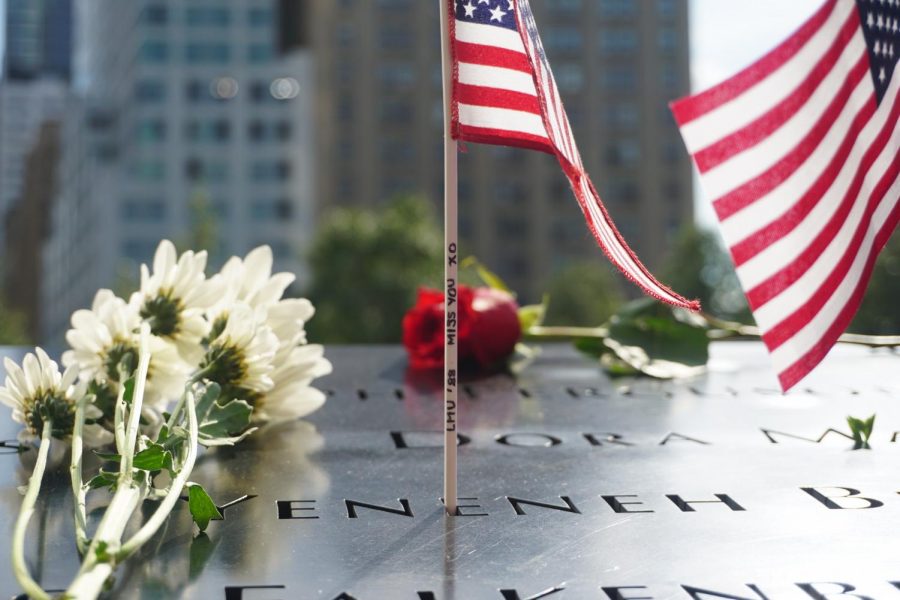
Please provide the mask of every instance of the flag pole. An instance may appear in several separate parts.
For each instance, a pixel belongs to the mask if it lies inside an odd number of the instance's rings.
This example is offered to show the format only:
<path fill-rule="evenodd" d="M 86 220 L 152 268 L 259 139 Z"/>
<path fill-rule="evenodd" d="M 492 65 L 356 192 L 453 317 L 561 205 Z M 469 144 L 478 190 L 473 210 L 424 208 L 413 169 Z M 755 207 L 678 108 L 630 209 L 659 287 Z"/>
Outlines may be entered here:
<path fill-rule="evenodd" d="M 444 468 L 443 495 L 448 515 L 455 515 L 457 511 L 457 389 L 458 382 L 457 319 L 458 237 L 458 186 L 457 143 L 451 136 L 453 74 L 450 33 L 450 0 L 438 0 L 441 8 L 441 37 L 444 121 L 444 207 L 445 331 L 444 354 L 445 358 L 444 385 Z"/>

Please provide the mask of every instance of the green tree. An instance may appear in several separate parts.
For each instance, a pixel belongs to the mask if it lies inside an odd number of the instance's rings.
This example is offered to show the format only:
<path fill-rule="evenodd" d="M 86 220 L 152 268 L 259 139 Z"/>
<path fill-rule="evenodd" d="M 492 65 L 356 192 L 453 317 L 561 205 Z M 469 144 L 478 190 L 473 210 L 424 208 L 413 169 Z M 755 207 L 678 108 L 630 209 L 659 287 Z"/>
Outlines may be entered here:
<path fill-rule="evenodd" d="M 334 210 L 325 220 L 313 242 L 310 254 L 312 277 L 308 295 L 317 307 L 317 315 L 309 324 L 310 338 L 325 343 L 395 343 L 400 341 L 403 314 L 413 305 L 418 287 L 422 285 L 440 286 L 443 263 L 442 237 L 429 204 L 421 198 L 403 197 L 378 210 L 348 209 Z"/>
<path fill-rule="evenodd" d="M 0 300 L 0 346 L 30 345 L 33 341 L 28 334 L 28 325 L 26 316 L 20 312 L 9 308 L 5 300 Z"/>
<path fill-rule="evenodd" d="M 746 322 L 752 319 L 731 260 L 721 243 L 717 233 L 689 224 L 682 228 L 673 245 L 667 261 L 661 270 L 661 280 L 678 293 L 690 299 L 699 299 L 704 311 L 721 318 L 741 320 Z"/>
<path fill-rule="evenodd" d="M 900 335 L 900 310 L 896 307 L 900 296 L 900 234 L 895 232 L 879 256 L 873 269 L 872 278 L 858 313 L 849 330 L 858 333 L 881 335 Z"/>
<path fill-rule="evenodd" d="M 588 327 L 602 325 L 621 305 L 625 299 L 619 282 L 611 268 L 597 259 L 570 266 L 559 272 L 551 281 L 548 287 L 549 306 L 545 322 L 549 325 L 582 326 Z"/>

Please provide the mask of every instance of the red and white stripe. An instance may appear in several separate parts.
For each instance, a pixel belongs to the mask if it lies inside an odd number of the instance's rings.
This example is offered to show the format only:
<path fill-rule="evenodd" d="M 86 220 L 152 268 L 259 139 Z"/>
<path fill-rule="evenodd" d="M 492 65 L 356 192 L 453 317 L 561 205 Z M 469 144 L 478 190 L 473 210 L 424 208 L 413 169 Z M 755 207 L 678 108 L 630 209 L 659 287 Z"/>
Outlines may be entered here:
<path fill-rule="evenodd" d="M 784 389 L 792 387 L 821 361 L 856 314 L 876 257 L 900 219 L 900 76 L 896 75 L 878 106 L 859 14 L 853 0 L 830 0 L 788 40 L 753 65 L 722 84 L 700 94 L 673 103 L 673 111 L 699 171 L 705 193 L 712 201 L 739 277 Z"/>
<path fill-rule="evenodd" d="M 585 170 L 554 78 L 548 64 L 541 60 L 540 39 L 528 35 L 528 23 L 533 24 L 528 0 L 514 0 L 518 31 L 451 18 L 451 34 L 454 65 L 453 122 L 452 132 L 455 139 L 481 143 L 516 146 L 543 151 L 555 155 L 568 179 L 594 237 L 612 263 L 628 278 L 650 296 L 679 307 L 698 310 L 700 303 L 685 299 L 657 281 L 628 246 L 615 226 Z M 453 16 L 453 0 L 447 0 Z"/>

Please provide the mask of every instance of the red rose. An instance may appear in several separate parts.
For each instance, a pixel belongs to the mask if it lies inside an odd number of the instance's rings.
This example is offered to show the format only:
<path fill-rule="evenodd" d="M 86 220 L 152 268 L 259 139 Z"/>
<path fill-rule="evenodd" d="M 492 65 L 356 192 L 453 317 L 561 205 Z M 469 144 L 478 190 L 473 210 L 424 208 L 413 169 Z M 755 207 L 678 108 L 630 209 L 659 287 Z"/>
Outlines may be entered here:
<path fill-rule="evenodd" d="M 471 308 L 474 321 L 472 325 L 469 340 L 469 353 L 464 350 L 465 343 L 461 344 L 460 352 L 466 356 L 473 356 L 481 367 L 490 367 L 509 357 L 513 352 L 522 335 L 521 327 L 518 315 L 518 305 L 513 297 L 509 293 L 491 288 L 481 287 L 475 289 Z"/>
<path fill-rule="evenodd" d="M 504 292 L 487 288 L 471 288 L 461 285 L 458 289 L 458 348 L 460 362 L 473 361 L 482 367 L 489 367 L 510 355 L 521 336 L 521 329 L 518 318 L 518 307 L 513 297 Z M 415 369 L 435 369 L 443 366 L 444 339 L 444 296 L 441 291 L 422 288 L 419 293 L 416 305 L 408 311 L 403 320 L 403 343 L 409 355 L 411 367 Z"/>

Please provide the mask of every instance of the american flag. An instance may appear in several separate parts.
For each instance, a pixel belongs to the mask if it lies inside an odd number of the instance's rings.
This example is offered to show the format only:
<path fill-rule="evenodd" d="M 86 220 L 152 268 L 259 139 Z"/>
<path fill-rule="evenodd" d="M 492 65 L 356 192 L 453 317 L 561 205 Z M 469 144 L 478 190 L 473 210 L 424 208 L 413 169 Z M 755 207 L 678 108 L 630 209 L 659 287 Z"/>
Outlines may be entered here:
<path fill-rule="evenodd" d="M 695 310 L 699 309 L 698 302 L 686 300 L 658 282 L 627 245 L 610 218 L 585 170 L 535 23 L 528 0 L 445 0 L 449 3 L 454 79 L 453 83 L 452 134 L 455 139 L 481 143 L 517 146 L 544 151 L 555 155 L 569 181 L 594 237 L 612 262 L 647 294 L 670 304 Z"/>
<path fill-rule="evenodd" d="M 711 199 L 740 279 L 784 391 L 796 384 L 822 360 L 857 312 L 876 258 L 900 220 L 900 125 L 900 76 L 895 73 L 900 51 L 900 0 L 829 0 L 792 36 L 753 65 L 714 88 L 673 103 L 673 112 L 698 169 L 705 194 Z"/>

